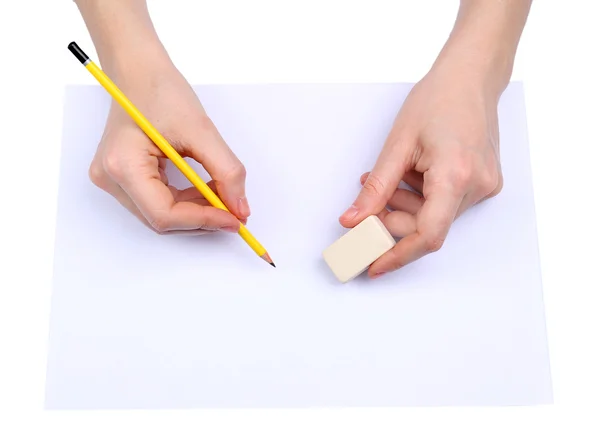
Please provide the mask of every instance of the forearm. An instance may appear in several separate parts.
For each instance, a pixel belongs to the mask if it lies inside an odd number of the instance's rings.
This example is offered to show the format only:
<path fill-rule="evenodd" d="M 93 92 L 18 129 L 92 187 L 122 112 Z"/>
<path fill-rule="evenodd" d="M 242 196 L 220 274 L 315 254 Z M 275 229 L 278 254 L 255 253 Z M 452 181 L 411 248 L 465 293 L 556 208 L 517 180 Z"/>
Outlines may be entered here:
<path fill-rule="evenodd" d="M 102 67 L 115 80 L 125 76 L 137 66 L 157 66 L 170 64 L 170 60 L 157 35 L 149 15 L 145 0 L 75 0 L 93 41 Z"/>
<path fill-rule="evenodd" d="M 482 85 L 493 97 L 498 98 L 510 80 L 518 44 L 533 0 L 462 0 L 454 28 L 446 44 L 440 54 L 433 67 L 444 66 L 473 82 Z"/>

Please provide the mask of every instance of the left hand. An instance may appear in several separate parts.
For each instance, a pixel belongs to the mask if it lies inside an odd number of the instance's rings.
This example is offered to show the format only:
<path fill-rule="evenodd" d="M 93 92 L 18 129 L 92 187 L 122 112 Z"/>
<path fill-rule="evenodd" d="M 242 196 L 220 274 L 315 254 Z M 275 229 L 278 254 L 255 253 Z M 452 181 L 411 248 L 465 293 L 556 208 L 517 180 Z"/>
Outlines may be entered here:
<path fill-rule="evenodd" d="M 362 189 L 353 204 L 340 218 L 341 225 L 351 229 L 371 214 L 378 214 L 392 235 L 402 238 L 395 246 L 372 264 L 367 273 L 373 278 L 397 269 L 441 248 L 454 220 L 468 208 L 481 201 L 496 195 L 501 191 L 503 182 L 499 154 L 499 139 L 497 109 L 498 95 L 486 92 L 486 87 L 463 72 L 441 67 L 431 71 L 412 89 L 399 114 L 372 171 L 361 177 Z M 402 180 L 418 191 L 422 196 L 398 187 Z M 386 205 L 395 210 L 388 212 Z"/>

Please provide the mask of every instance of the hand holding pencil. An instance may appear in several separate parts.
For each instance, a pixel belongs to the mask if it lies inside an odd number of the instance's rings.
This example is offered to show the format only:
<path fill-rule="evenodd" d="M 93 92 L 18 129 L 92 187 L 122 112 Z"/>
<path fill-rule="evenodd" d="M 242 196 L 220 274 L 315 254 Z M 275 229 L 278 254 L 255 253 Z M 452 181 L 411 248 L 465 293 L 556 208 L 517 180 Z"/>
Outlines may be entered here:
<path fill-rule="evenodd" d="M 113 98 L 104 134 L 90 168 L 90 177 L 97 186 L 108 192 L 149 227 L 161 234 L 185 233 L 200 234 L 221 231 L 238 233 L 261 258 L 274 265 L 267 252 L 244 225 L 251 212 L 245 194 L 245 168 L 226 144 L 206 114 L 193 90 L 179 72 L 169 62 L 159 68 L 140 66 L 137 72 L 128 71 L 127 77 L 119 77 L 123 90 L 117 87 L 107 75 L 87 57 L 74 42 L 68 47 Z M 193 185 L 189 189 L 179 190 L 170 185 L 165 171 L 166 159 L 171 160 Z M 205 184 L 182 157 L 190 157 L 202 164 L 214 180 Z"/>

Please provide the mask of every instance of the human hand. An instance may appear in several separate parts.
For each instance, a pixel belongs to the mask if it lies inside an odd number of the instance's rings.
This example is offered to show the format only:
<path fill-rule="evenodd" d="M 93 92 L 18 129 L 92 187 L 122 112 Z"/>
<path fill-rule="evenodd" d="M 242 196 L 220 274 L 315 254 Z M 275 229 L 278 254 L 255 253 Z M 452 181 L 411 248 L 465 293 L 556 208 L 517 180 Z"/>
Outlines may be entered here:
<path fill-rule="evenodd" d="M 503 184 L 499 155 L 499 140 L 497 110 L 498 94 L 489 92 L 483 84 L 460 71 L 456 71 L 446 66 L 434 69 L 413 88 L 402 107 L 373 169 L 361 177 L 362 188 L 354 203 L 339 219 L 344 227 L 352 228 L 371 214 L 378 214 L 392 235 L 402 238 L 395 246 L 372 264 L 367 273 L 373 278 L 397 269 L 441 248 L 453 221 L 469 207 L 500 192 Z M 402 180 L 423 195 L 397 188 Z M 386 206 L 394 210 L 387 211 Z"/>
<path fill-rule="evenodd" d="M 116 102 L 112 103 L 105 130 L 89 170 L 91 180 L 99 187 L 109 193 L 144 223 L 158 233 L 186 233 L 199 234 L 217 230 L 238 232 L 240 221 L 244 223 L 251 212 L 245 196 L 245 169 L 234 153 L 230 150 L 205 112 L 194 91 L 173 64 L 154 28 L 145 0 L 126 1 L 98 1 L 76 0 L 96 48 L 102 68 L 132 102 L 183 157 L 189 157 L 200 163 L 213 178 L 208 184 L 219 196 L 231 213 L 210 206 L 195 187 L 179 190 L 170 185 L 165 173 L 166 157 Z"/>
<path fill-rule="evenodd" d="M 238 232 L 240 221 L 245 222 L 251 211 L 245 196 L 245 168 L 224 141 L 204 110 L 192 88 L 170 62 L 165 60 L 153 60 L 151 64 L 146 63 L 145 68 L 136 71 L 131 63 L 122 71 L 115 69 L 111 72 L 112 78 L 128 97 L 183 157 L 189 157 L 202 164 L 213 179 L 208 184 L 219 196 L 231 213 L 211 206 L 194 186 L 181 191 L 170 185 L 165 173 L 166 157 L 116 102 L 112 103 L 105 130 L 89 170 L 90 178 L 95 185 L 109 193 L 146 225 L 158 233 L 179 233 L 200 234 L 218 230 Z M 147 65 L 153 65 L 149 71 Z"/>

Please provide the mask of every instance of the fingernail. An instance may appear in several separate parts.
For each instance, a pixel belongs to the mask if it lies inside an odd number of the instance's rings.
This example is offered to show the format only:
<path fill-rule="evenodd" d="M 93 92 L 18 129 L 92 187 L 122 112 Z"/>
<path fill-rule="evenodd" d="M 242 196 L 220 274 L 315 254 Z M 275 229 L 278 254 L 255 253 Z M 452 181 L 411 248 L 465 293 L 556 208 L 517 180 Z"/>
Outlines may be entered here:
<path fill-rule="evenodd" d="M 347 220 L 351 220 L 355 217 L 356 217 L 359 212 L 358 208 L 354 205 L 351 205 L 342 216 L 343 219 Z"/>
<path fill-rule="evenodd" d="M 249 205 L 247 200 L 246 197 L 242 197 L 238 199 L 238 208 L 241 216 L 246 217 L 250 216 L 251 213 Z"/>
<path fill-rule="evenodd" d="M 387 273 L 385 272 L 379 272 L 375 274 L 372 277 L 372 279 L 376 279 L 379 278 L 385 274 Z"/>
<path fill-rule="evenodd" d="M 226 226 L 220 229 L 220 230 L 232 233 L 238 233 L 239 231 L 239 226 Z"/>

